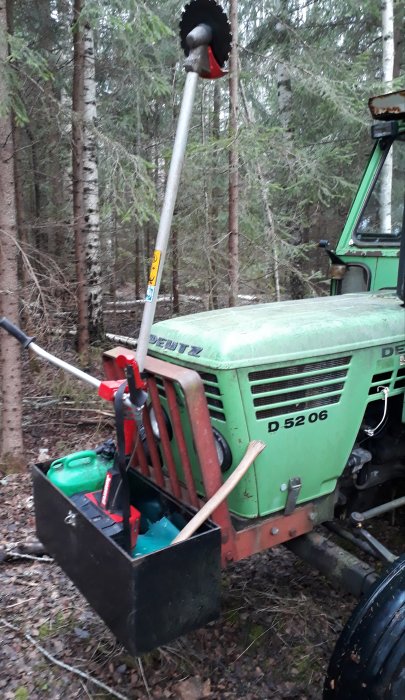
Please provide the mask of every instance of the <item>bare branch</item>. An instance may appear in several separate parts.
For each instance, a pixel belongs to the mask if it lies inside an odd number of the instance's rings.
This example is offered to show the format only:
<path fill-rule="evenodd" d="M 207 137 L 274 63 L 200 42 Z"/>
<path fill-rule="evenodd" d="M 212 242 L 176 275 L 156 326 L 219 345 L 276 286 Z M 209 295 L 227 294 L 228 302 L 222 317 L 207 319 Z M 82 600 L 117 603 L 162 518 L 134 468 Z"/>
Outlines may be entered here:
<path fill-rule="evenodd" d="M 30 635 L 24 632 L 3 618 L 0 618 L 0 624 L 21 635 L 43 654 L 48 660 L 69 672 L 79 676 L 92 683 L 120 700 L 131 700 L 128 698 L 104 683 L 75 667 L 69 665 L 59 660 L 51 654 Z"/>

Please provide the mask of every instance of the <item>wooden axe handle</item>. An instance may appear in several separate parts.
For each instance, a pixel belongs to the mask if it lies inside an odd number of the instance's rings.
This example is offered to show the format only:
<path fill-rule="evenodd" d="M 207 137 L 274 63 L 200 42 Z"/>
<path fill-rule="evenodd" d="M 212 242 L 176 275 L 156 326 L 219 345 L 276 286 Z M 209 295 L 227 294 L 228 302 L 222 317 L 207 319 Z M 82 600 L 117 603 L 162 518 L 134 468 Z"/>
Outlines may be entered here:
<path fill-rule="evenodd" d="M 204 505 L 187 524 L 174 539 L 172 544 L 184 541 L 194 534 L 198 529 L 227 497 L 245 474 L 253 462 L 266 446 L 263 442 L 254 440 L 249 443 L 245 454 L 238 466 L 218 490 Z"/>

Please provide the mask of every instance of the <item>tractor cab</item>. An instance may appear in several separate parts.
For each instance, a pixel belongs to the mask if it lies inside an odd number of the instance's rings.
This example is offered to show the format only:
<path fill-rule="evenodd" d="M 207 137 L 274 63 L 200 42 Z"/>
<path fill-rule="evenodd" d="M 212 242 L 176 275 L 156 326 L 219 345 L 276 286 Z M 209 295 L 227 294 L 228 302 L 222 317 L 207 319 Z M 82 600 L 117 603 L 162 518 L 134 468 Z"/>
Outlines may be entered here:
<path fill-rule="evenodd" d="M 331 295 L 383 290 L 398 290 L 399 297 L 403 298 L 403 284 L 399 280 L 398 272 L 401 253 L 401 241 L 404 237 L 405 225 L 404 210 L 405 188 L 405 90 L 385 95 L 370 98 L 369 105 L 372 116 L 376 120 L 371 129 L 371 134 L 375 144 L 363 177 L 357 192 L 335 252 L 328 251 L 331 261 L 330 275 L 332 282 Z M 401 260 L 401 273 L 403 278 L 403 261 Z M 402 259 L 405 254 L 402 249 Z"/>

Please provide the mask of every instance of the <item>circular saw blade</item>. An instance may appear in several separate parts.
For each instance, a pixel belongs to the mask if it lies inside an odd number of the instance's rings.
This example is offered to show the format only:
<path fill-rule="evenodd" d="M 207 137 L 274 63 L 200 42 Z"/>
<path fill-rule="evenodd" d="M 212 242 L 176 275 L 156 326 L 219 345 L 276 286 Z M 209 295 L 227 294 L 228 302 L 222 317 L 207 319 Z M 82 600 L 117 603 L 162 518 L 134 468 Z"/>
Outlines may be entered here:
<path fill-rule="evenodd" d="M 180 32 L 181 46 L 186 56 L 190 53 L 186 41 L 187 35 L 197 26 L 201 24 L 207 24 L 211 28 L 213 37 L 210 45 L 216 61 L 220 67 L 223 67 L 230 53 L 232 39 L 229 22 L 226 14 L 221 7 L 217 4 L 215 0 L 193 0 L 184 7 L 180 23 Z"/>

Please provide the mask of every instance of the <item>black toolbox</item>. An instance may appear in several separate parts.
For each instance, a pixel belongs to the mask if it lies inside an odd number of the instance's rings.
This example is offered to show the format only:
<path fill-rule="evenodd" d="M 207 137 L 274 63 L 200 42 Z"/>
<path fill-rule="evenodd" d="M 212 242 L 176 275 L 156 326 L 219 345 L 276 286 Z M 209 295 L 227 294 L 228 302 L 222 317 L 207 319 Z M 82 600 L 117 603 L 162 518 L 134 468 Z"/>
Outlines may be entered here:
<path fill-rule="evenodd" d="M 121 643 L 135 656 L 145 653 L 217 618 L 220 610 L 220 558 L 221 544 L 220 529 L 211 522 L 206 522 L 189 540 L 140 557 L 133 559 L 110 538 L 106 537 L 63 493 L 48 480 L 46 474 L 49 464 L 40 464 L 33 467 L 34 498 L 37 536 L 47 550 L 77 587 Z M 165 511 L 179 516 L 187 521 L 195 513 L 155 486 L 135 471 L 129 470 L 131 501 L 136 507 L 138 499 L 151 494 L 158 499 Z"/>

